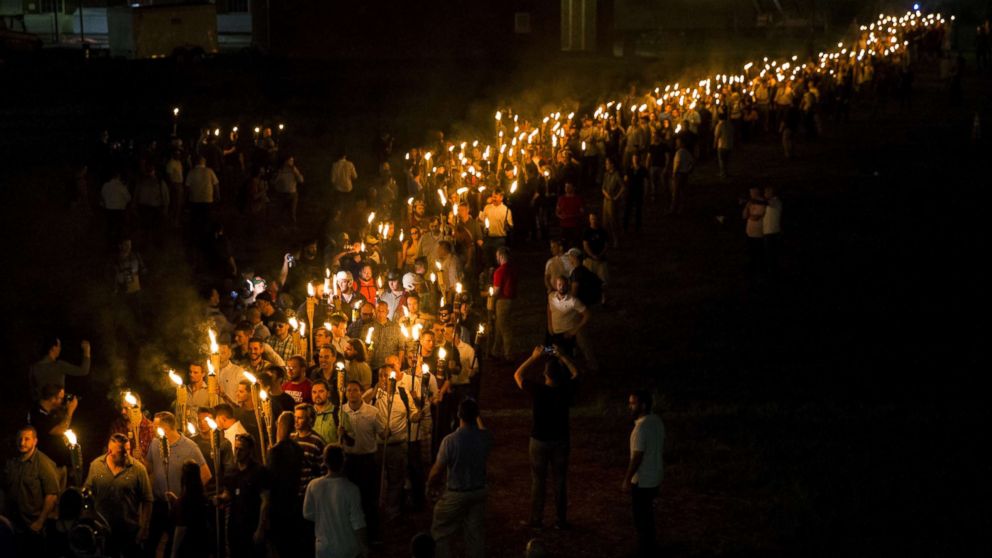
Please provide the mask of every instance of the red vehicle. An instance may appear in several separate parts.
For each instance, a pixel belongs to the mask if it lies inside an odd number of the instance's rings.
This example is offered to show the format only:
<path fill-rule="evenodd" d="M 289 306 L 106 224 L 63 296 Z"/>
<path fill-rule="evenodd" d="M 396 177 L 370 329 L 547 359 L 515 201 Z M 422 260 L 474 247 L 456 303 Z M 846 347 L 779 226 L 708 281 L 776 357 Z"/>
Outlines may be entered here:
<path fill-rule="evenodd" d="M 31 53 L 39 51 L 42 47 L 42 40 L 36 35 L 28 32 L 27 33 L 22 16 L 0 16 L 0 59 L 3 59 L 12 54 L 23 53 Z"/>

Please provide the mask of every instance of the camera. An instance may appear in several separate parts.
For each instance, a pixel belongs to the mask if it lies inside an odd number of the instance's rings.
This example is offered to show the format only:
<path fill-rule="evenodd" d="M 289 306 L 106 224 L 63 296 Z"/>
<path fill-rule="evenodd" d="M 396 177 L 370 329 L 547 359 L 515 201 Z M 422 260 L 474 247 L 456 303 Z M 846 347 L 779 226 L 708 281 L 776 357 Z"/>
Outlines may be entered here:
<path fill-rule="evenodd" d="M 285 257 L 290 268 L 294 267 L 296 262 L 296 258 L 291 254 L 287 253 Z"/>
<path fill-rule="evenodd" d="M 554 355 L 556 352 L 555 347 L 551 345 L 547 345 L 543 347 L 543 353 L 546 355 Z"/>
<path fill-rule="evenodd" d="M 76 395 L 71 393 L 67 393 L 64 397 L 64 403 L 68 403 L 76 399 Z"/>

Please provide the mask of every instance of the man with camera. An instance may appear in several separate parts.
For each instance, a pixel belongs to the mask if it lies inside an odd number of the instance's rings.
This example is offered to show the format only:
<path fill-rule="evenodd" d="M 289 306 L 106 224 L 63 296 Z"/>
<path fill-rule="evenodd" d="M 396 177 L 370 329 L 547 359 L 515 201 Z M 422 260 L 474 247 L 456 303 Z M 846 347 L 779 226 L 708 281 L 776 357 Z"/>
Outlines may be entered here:
<path fill-rule="evenodd" d="M 66 395 L 64 389 L 58 384 L 51 383 L 41 387 L 39 403 L 31 410 L 28 416 L 28 423 L 36 429 L 38 437 L 38 448 L 55 463 L 60 487 L 65 488 L 66 472 L 71 463 L 71 457 L 67 446 L 63 438 L 66 431 L 70 428 L 73 416 L 78 406 L 79 400 L 72 394 Z"/>
<path fill-rule="evenodd" d="M 569 411 L 574 395 L 574 382 L 579 373 L 573 361 L 554 346 L 537 346 L 529 357 L 514 373 L 514 380 L 518 387 L 530 395 L 533 401 L 533 419 L 529 450 L 532 470 L 531 515 L 528 525 L 534 529 L 541 529 L 543 519 L 547 470 L 550 464 L 554 478 L 553 492 L 556 510 L 556 529 L 567 529 L 567 469 L 570 444 L 569 427 Z M 541 380 L 527 376 L 534 366 L 544 362 Z"/>

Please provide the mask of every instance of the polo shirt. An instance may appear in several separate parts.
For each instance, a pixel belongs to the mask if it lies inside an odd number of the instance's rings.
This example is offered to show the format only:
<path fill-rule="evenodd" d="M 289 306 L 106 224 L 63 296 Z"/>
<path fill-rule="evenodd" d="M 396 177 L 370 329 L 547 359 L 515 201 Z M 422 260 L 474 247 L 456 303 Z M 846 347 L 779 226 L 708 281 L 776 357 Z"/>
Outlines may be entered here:
<path fill-rule="evenodd" d="M 437 457 L 437 463 L 447 467 L 447 489 L 453 491 L 467 491 L 485 488 L 486 484 L 486 460 L 491 449 L 493 436 L 489 430 L 481 429 L 474 426 L 461 426 L 456 430 L 445 437 L 441 442 Z"/>
<path fill-rule="evenodd" d="M 129 457 L 123 469 L 115 475 L 106 463 L 107 453 L 91 462 L 88 475 L 85 482 L 85 487 L 91 490 L 96 511 L 106 518 L 112 529 L 124 528 L 129 531 L 137 531 L 140 526 L 140 504 L 153 502 L 153 492 L 147 471 L 140 462 Z"/>
<path fill-rule="evenodd" d="M 164 468 L 161 451 L 162 443 L 158 437 L 152 441 L 147 453 L 145 461 L 150 465 L 149 473 L 153 480 L 152 489 L 155 499 L 164 501 L 166 492 L 181 490 L 181 471 L 184 464 L 188 461 L 192 461 L 199 466 L 206 465 L 206 461 L 196 443 L 181 434 L 175 443 L 169 445 L 169 451 L 168 472 Z"/>

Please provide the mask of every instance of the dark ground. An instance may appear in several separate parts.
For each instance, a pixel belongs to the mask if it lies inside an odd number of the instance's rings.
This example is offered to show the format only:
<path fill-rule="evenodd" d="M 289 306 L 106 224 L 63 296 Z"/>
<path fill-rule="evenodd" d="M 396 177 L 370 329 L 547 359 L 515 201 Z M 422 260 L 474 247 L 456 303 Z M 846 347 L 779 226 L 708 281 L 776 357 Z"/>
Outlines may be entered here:
<path fill-rule="evenodd" d="M 628 504 L 618 488 L 626 458 L 625 389 L 638 386 L 656 387 L 667 432 L 666 475 L 657 522 L 665 555 L 988 555 L 990 469 L 980 456 L 989 415 L 978 361 L 987 303 L 984 271 L 989 145 L 969 143 L 973 112 L 988 116 L 990 80 L 970 76 L 963 105 L 950 107 L 931 67 L 919 70 L 913 109 L 902 112 L 890 101 L 874 114 L 862 103 L 847 124 L 825 119 L 825 138 L 798 144 L 798 159 L 787 163 L 771 138 L 738 149 L 733 180 L 719 182 L 712 161 L 696 172 L 691 215 L 678 219 L 660 218 L 659 206 L 650 206 L 644 235 L 625 238 L 611 261 L 611 306 L 596 313 L 592 326 L 607 370 L 584 380 L 574 417 L 570 480 L 571 533 L 542 533 L 555 556 L 623 556 L 632 546 Z M 7 367 L 1 416 L 9 433 L 25 411 L 25 373 L 40 335 L 57 327 L 74 361 L 78 338 L 94 341 L 94 385 L 70 381 L 70 389 L 84 395 L 79 422 L 88 458 L 102 445 L 103 390 L 117 376 L 148 383 L 144 398 L 164 402 L 160 380 L 147 378 L 159 362 L 180 357 L 190 339 L 195 282 L 173 241 L 160 251 L 142 247 L 152 266 L 149 307 L 158 318 L 132 369 L 121 346 L 133 333 L 117 321 L 104 269 L 99 223 L 65 208 L 64 193 L 81 138 L 94 136 L 105 121 L 117 135 L 167 127 L 169 106 L 181 104 L 190 122 L 248 123 L 250 113 L 288 122 L 314 208 L 304 213 L 304 229 L 317 220 L 333 146 L 348 144 L 361 162 L 376 126 L 388 124 L 405 146 L 421 139 L 420 131 L 449 122 L 486 122 L 493 99 L 506 98 L 536 74 L 531 68 L 457 61 L 417 65 L 357 63 L 294 67 L 231 61 L 178 71 L 160 65 L 99 62 L 83 71 L 55 63 L 51 69 L 5 68 L 0 134 L 5 145 L 3 220 L 9 247 L 4 264 L 7 322 L 4 338 Z M 488 539 L 490 556 L 518 556 L 532 534 L 517 526 L 529 503 L 528 406 L 512 385 L 511 368 L 487 369 L 482 396 L 484 415 L 496 435 Z M 744 236 L 736 201 L 751 184 L 779 186 L 785 205 L 785 273 L 775 285 L 749 280 L 744 271 Z M 608 61 L 562 60 L 542 89 L 559 94 L 603 90 L 645 70 Z M 542 246 L 519 252 L 531 293 L 519 307 L 520 351 L 539 341 L 543 309 L 537 288 L 545 254 Z M 297 234 L 274 223 L 262 248 L 234 244 L 241 260 L 268 270 Z M 386 555 L 400 556 L 411 533 L 430 524 L 422 513 L 387 535 Z"/>

